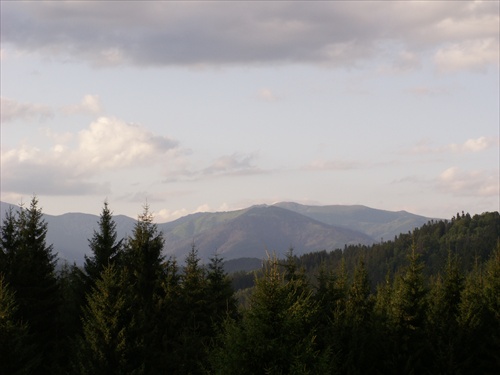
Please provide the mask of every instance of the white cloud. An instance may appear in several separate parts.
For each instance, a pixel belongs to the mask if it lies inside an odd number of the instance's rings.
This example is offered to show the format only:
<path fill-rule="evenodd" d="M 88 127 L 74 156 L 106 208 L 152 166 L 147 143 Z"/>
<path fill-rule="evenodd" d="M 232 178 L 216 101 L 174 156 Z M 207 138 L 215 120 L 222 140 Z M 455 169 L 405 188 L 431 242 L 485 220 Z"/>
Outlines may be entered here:
<path fill-rule="evenodd" d="M 458 196 L 468 196 L 487 197 L 494 196 L 498 197 L 500 193 L 499 182 L 499 174 L 498 170 L 494 171 L 479 170 L 471 171 L 465 171 L 455 166 L 447 169 L 442 172 L 437 180 L 437 187 L 441 192 Z"/>
<path fill-rule="evenodd" d="M 264 172 L 252 164 L 254 159 L 255 159 L 255 155 L 251 154 L 245 154 L 235 153 L 231 155 L 225 155 L 220 157 L 213 161 L 211 165 L 203 170 L 203 174 L 208 175 L 244 175 L 251 174 L 262 173 Z"/>
<path fill-rule="evenodd" d="M 1 158 L 2 176 L 2 189 L 9 191 L 17 191 L 30 194 L 34 192 L 48 194 L 80 194 L 109 191 L 109 186 L 90 182 L 93 178 L 103 172 L 122 168 L 155 165 L 175 157 L 174 153 L 178 143 L 167 137 L 155 135 L 139 125 L 129 124 L 114 118 L 101 117 L 87 128 L 76 135 L 77 147 L 73 148 L 64 143 L 56 143 L 49 150 L 44 150 L 28 145 L 23 145 L 16 149 L 2 150 Z"/>
<path fill-rule="evenodd" d="M 307 170 L 324 171 L 328 170 L 335 171 L 341 171 L 357 169 L 364 167 L 362 162 L 351 160 L 315 160 L 310 163 L 301 169 Z"/>
<path fill-rule="evenodd" d="M 100 96 L 87 94 L 83 98 L 79 104 L 66 106 L 62 108 L 62 112 L 69 115 L 78 114 L 97 114 L 102 111 L 102 107 L 99 98 Z"/>
<path fill-rule="evenodd" d="M 264 88 L 260 90 L 258 96 L 261 100 L 272 102 L 278 100 L 278 98 L 271 90 L 267 88 Z"/>
<path fill-rule="evenodd" d="M 474 139 L 467 139 L 464 143 L 460 145 L 454 144 L 449 145 L 447 148 L 453 151 L 458 152 L 478 152 L 483 151 L 492 147 L 498 146 L 499 142 L 498 138 L 490 137 L 485 137 L 484 136 Z"/>
<path fill-rule="evenodd" d="M 162 209 L 155 214 L 155 220 L 158 222 L 165 222 L 172 221 L 184 216 L 188 215 L 190 213 L 186 208 L 182 208 L 177 210 Z"/>
<path fill-rule="evenodd" d="M 498 39 L 490 38 L 482 39 L 468 40 L 460 43 L 456 43 L 440 48 L 436 53 L 434 57 L 435 64 L 440 71 L 447 72 L 453 72 L 461 70 L 483 70 L 492 65 L 498 67 L 500 60 L 500 56 L 499 51 L 500 47 Z"/>
<path fill-rule="evenodd" d="M 419 154 L 423 155 L 445 153 L 449 152 L 458 153 L 474 153 L 484 151 L 491 148 L 499 146 L 500 141 L 498 137 L 492 137 L 480 136 L 482 137 L 468 139 L 464 143 L 460 144 L 454 143 L 439 147 L 433 145 L 432 141 L 427 138 L 419 141 L 414 145 L 409 152 L 411 154 Z"/>
<path fill-rule="evenodd" d="M 39 122 L 54 116 L 54 111 L 48 106 L 39 104 L 23 103 L 18 102 L 12 99 L 1 97 L 0 110 L 1 120 L 2 124 L 4 123 L 11 122 L 17 120 L 28 120 L 37 119 Z"/>

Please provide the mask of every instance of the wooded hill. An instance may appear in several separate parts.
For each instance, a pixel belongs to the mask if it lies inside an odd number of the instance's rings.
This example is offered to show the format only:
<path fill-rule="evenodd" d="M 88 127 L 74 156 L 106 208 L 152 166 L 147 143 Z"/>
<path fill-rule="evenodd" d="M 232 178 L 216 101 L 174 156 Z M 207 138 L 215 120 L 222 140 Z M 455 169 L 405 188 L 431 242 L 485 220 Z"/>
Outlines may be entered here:
<path fill-rule="evenodd" d="M 279 203 L 271 206 L 263 205 L 250 207 L 236 211 L 195 213 L 167 223 L 157 223 L 158 230 L 162 232 L 166 241 L 163 252 L 167 256 L 175 256 L 180 260 L 185 259 L 193 242 L 197 244 L 200 258 L 206 263 L 216 252 L 227 260 L 247 257 L 266 258 L 266 252 L 275 252 L 283 257 L 292 245 L 297 255 L 313 251 L 343 248 L 345 244 L 370 244 L 381 241 L 381 237 L 390 239 L 402 232 L 408 232 L 425 223 L 430 219 L 402 211 L 398 212 L 385 211 L 361 206 L 305 206 L 292 203 Z M 43 214 L 43 218 L 47 223 L 47 240 L 54 248 L 60 259 L 83 266 L 85 255 L 89 256 L 88 239 L 98 227 L 99 216 L 74 212 L 56 216 Z M 121 215 L 114 215 L 118 238 L 127 238 L 132 232 L 137 220 Z M 17 206 L 0 202 L 2 221 L 9 208 L 17 210 Z"/>
<path fill-rule="evenodd" d="M 370 246 L 347 246 L 342 250 L 282 258 L 271 256 L 256 277 L 254 287 L 248 289 L 248 304 L 238 306 L 221 258 L 215 257 L 203 268 L 194 243 L 183 265 L 161 255 L 165 242 L 146 205 L 129 237 L 122 240 L 117 235 L 115 221 L 106 203 L 99 219 L 98 228 L 89 239 L 90 252 L 83 267 L 65 266 L 60 273 L 55 271 L 56 257 L 51 246 L 46 243 L 47 227 L 37 201 L 34 197 L 29 207 L 9 212 L 3 221 L 0 241 L 0 374 L 15 374 L 301 374 L 497 374 L 500 367 L 500 217 L 498 212 L 477 215 L 459 214 L 450 221 L 434 222 L 387 242 Z"/>

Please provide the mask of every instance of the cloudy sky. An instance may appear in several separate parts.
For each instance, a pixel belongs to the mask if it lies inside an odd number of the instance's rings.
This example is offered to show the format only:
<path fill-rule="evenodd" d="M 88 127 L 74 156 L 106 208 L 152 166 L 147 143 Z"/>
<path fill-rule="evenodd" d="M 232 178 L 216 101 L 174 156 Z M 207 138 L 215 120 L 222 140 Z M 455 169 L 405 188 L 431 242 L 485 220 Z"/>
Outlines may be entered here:
<path fill-rule="evenodd" d="M 45 213 L 83 212 L 99 214 L 106 198 L 115 213 L 136 217 L 147 200 L 159 223 L 198 211 L 233 210 L 255 204 L 292 201 L 308 204 L 361 204 L 380 209 L 401 210 L 446 219 L 463 210 L 472 214 L 499 209 L 499 1 L 366 2 L 103 2 L 1 2 L 1 200 L 11 203 L 27 202 L 36 193 Z"/>

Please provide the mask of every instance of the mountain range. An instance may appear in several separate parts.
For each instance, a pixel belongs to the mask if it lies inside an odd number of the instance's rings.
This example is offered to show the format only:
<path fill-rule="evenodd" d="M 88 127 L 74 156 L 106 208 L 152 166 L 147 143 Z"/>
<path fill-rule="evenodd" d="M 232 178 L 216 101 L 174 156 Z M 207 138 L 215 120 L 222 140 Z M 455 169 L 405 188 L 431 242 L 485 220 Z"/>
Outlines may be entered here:
<path fill-rule="evenodd" d="M 289 202 L 282 202 L 272 205 L 258 205 L 235 211 L 208 213 L 195 213 L 170 222 L 158 224 L 158 229 L 163 232 L 165 239 L 165 256 L 174 256 L 182 262 L 194 243 L 198 249 L 200 258 L 205 262 L 216 253 L 228 260 L 240 258 L 266 258 L 266 252 L 274 252 L 280 257 L 293 247 L 295 255 L 321 250 L 332 250 L 352 244 L 372 244 L 412 230 L 426 223 L 432 219 L 403 211 L 397 212 L 375 209 L 360 205 L 350 206 L 343 205 L 315 206 L 305 205 Z M 83 264 L 84 256 L 90 252 L 88 240 L 98 228 L 99 216 L 80 213 L 68 213 L 61 215 L 43 215 L 48 225 L 47 243 L 52 244 L 60 259 Z M 114 219 L 117 225 L 118 238 L 127 238 L 131 233 L 137 220 L 121 215 L 115 215 Z M 18 207 L 1 201 L 1 216 L 2 222 L 10 206 Z"/>

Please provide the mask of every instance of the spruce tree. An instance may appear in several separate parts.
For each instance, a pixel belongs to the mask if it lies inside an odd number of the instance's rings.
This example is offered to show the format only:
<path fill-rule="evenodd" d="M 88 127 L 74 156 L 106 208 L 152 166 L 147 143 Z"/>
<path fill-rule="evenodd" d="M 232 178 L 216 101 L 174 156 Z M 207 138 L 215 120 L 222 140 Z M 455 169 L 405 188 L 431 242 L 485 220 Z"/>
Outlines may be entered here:
<path fill-rule="evenodd" d="M 123 240 L 117 240 L 116 224 L 113 219 L 112 213 L 108 206 L 108 202 L 105 200 L 103 209 L 100 216 L 99 224 L 99 231 L 94 231 L 93 236 L 89 241 L 89 245 L 93 255 L 90 257 L 85 256 L 84 270 L 92 282 L 95 282 L 104 268 L 118 260 L 121 253 Z"/>
<path fill-rule="evenodd" d="M 417 253 L 415 243 L 413 243 L 410 254 L 408 257 L 410 262 L 405 272 L 395 280 L 394 293 L 391 302 L 391 320 L 390 322 L 393 333 L 393 341 L 394 345 L 390 367 L 394 372 L 402 374 L 408 374 L 414 372 L 418 372 L 427 371 L 428 363 L 428 343 L 425 333 L 428 303 L 427 299 L 428 291 L 424 283 L 423 270 L 423 266 Z"/>
<path fill-rule="evenodd" d="M 19 229 L 15 213 L 11 205 L 10 206 L 3 221 L 1 226 L 0 245 L 0 274 L 6 275 L 7 280 L 11 279 L 11 273 L 14 272 L 13 267 L 13 263 L 16 252 L 19 246 Z"/>
<path fill-rule="evenodd" d="M 20 375 L 31 374 L 33 370 L 37 367 L 40 357 L 31 343 L 27 325 L 16 319 L 17 304 L 15 300 L 15 296 L 5 281 L 4 276 L 0 275 L 0 374 Z"/>
<path fill-rule="evenodd" d="M 221 337 L 222 345 L 213 358 L 213 366 L 219 374 L 232 374 L 236 373 L 247 374 L 305 374 L 326 373 L 327 369 L 325 359 L 318 350 L 315 341 L 316 332 L 314 328 L 314 319 L 316 312 L 316 305 L 313 301 L 311 291 L 296 293 L 297 289 L 293 281 L 285 282 L 284 273 L 280 271 L 278 262 L 276 258 L 272 258 L 267 264 L 263 277 L 256 280 L 256 285 L 252 295 L 250 308 L 245 312 L 241 323 L 230 320 L 226 321 Z"/>
<path fill-rule="evenodd" d="M 432 367 L 437 371 L 444 374 L 456 374 L 460 367 L 460 349 L 462 346 L 460 330 L 458 324 L 459 306 L 464 283 L 464 278 L 459 267 L 458 259 L 449 252 L 448 257 L 443 276 L 439 276 L 433 286 L 431 292 L 432 303 L 429 309 L 429 321 L 428 333 L 433 346 L 432 353 L 434 360 Z"/>
<path fill-rule="evenodd" d="M 141 349 L 136 351 L 136 360 L 143 365 L 145 374 L 152 374 L 157 373 L 156 367 L 158 366 L 157 359 L 162 348 L 158 345 L 163 335 L 160 311 L 161 301 L 164 297 L 162 286 L 164 275 L 163 257 L 162 253 L 164 244 L 163 234 L 159 232 L 157 226 L 153 221 L 153 216 L 149 210 L 149 206 L 145 205 L 143 213 L 138 218 L 131 237 L 129 237 L 124 249 L 124 265 L 127 271 L 132 294 L 133 308 L 133 313 L 137 323 L 137 328 L 134 333 L 137 341 L 142 343 Z"/>
<path fill-rule="evenodd" d="M 82 321 L 83 325 L 83 334 L 79 341 L 74 371 L 80 374 L 96 375 L 129 374 L 144 374 L 144 363 L 136 358 L 141 349 L 142 342 L 138 341 L 135 332 L 139 323 L 134 313 L 131 289 L 126 272 L 113 265 L 109 265 L 102 271 L 101 276 L 96 282 L 87 298 L 87 305 L 84 309 Z"/>
<path fill-rule="evenodd" d="M 6 274 L 7 280 L 16 295 L 18 306 L 16 318 L 28 324 L 33 341 L 41 355 L 41 362 L 36 371 L 40 374 L 52 373 L 54 354 L 57 343 L 57 319 L 60 300 L 55 272 L 56 256 L 53 252 L 52 245 L 46 245 L 47 224 L 44 220 L 42 212 L 38 205 L 37 197 L 33 197 L 28 208 L 21 207 L 16 216 L 15 221 L 16 228 L 14 232 L 9 228 L 8 232 L 14 235 L 10 243 L 15 247 L 7 251 L 8 255 L 9 269 Z M 12 222 L 11 216 L 8 220 L 9 226 Z"/>
<path fill-rule="evenodd" d="M 360 374 L 373 373 L 377 358 L 376 348 L 377 349 L 374 333 L 373 314 L 373 309 L 374 303 L 370 294 L 371 290 L 370 283 L 363 259 L 361 257 L 354 271 L 354 277 L 348 292 L 348 297 L 346 305 L 346 318 L 347 334 L 345 340 L 347 347 L 347 354 L 342 363 L 342 367 L 345 373 L 354 374 Z"/>
<path fill-rule="evenodd" d="M 178 371 L 182 374 L 197 374 L 203 372 L 203 367 L 206 357 L 205 346 L 208 345 L 208 339 L 211 335 L 212 329 L 212 324 L 208 306 L 209 302 L 207 293 L 208 289 L 206 274 L 205 269 L 201 266 L 197 248 L 193 242 L 191 249 L 186 258 L 183 272 L 181 276 L 182 287 L 181 292 L 181 310 L 183 315 L 182 328 L 179 339 L 180 343 L 177 353 L 179 354 L 181 366 Z"/>

